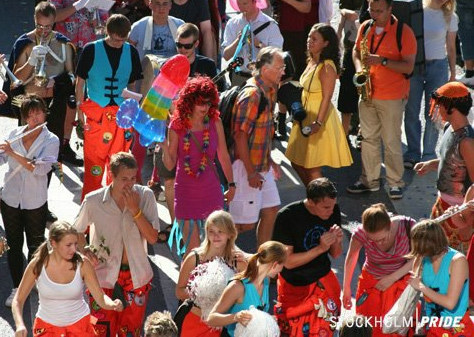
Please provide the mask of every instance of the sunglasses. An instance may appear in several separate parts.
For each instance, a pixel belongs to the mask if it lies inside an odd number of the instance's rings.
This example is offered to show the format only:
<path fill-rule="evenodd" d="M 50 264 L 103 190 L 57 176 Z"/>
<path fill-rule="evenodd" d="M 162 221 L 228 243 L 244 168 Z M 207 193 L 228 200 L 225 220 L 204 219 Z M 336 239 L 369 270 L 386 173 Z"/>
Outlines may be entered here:
<path fill-rule="evenodd" d="M 177 48 L 180 49 L 178 48 L 183 48 L 188 50 L 192 49 L 196 41 L 195 41 L 192 43 L 184 44 L 176 41 L 175 43 Z"/>
<path fill-rule="evenodd" d="M 212 102 L 210 100 L 202 99 L 198 99 L 195 104 L 198 106 L 206 106 L 210 107 L 212 106 Z"/>

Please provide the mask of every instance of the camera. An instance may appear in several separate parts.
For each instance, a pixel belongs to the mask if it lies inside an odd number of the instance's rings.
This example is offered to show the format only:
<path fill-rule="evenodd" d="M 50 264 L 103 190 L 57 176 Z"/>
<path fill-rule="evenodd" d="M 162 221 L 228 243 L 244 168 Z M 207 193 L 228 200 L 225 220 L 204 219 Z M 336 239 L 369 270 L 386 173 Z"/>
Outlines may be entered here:
<path fill-rule="evenodd" d="M 292 103 L 289 109 L 289 113 L 293 116 L 293 119 L 299 122 L 299 121 L 303 121 L 306 117 L 306 112 L 301 102 L 300 101 L 296 101 Z"/>
<path fill-rule="evenodd" d="M 278 91 L 278 101 L 286 106 L 290 115 L 292 116 L 294 120 L 299 122 L 303 121 L 306 117 L 306 112 L 303 105 L 301 101 L 302 89 L 303 88 L 294 82 L 288 82 L 282 85 L 281 85 Z"/>

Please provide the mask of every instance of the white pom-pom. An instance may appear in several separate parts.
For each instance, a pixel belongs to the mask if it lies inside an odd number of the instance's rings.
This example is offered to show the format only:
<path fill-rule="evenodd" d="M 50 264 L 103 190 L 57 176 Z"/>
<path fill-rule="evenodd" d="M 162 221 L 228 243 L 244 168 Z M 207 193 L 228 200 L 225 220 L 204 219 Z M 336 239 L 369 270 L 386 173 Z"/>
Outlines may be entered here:
<path fill-rule="evenodd" d="M 280 331 L 277 323 L 274 317 L 263 311 L 259 310 L 252 306 L 251 305 L 249 311 L 252 316 L 252 318 L 246 327 L 239 323 L 237 323 L 236 328 L 234 334 L 235 337 L 280 337 Z"/>
<path fill-rule="evenodd" d="M 187 285 L 187 289 L 190 297 L 197 306 L 201 307 L 202 319 L 206 321 L 210 312 L 220 297 L 228 283 L 235 273 L 233 269 L 221 258 L 216 258 L 211 261 L 199 265 L 192 271 Z"/>

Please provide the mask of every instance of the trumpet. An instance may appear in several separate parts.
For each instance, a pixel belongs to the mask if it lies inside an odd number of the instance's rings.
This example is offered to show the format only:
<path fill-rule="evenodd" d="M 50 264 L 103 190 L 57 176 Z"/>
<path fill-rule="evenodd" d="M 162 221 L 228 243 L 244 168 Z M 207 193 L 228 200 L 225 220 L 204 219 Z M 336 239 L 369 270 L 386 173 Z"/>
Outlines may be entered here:
<path fill-rule="evenodd" d="M 98 8 L 96 6 L 93 10 L 93 19 L 94 33 L 98 36 L 104 36 L 105 34 L 105 26 L 100 16 L 100 12 Z"/>
<path fill-rule="evenodd" d="M 0 76 L 4 82 L 5 80 L 6 82 L 7 78 L 6 76 L 7 74 L 11 81 L 11 86 L 12 88 L 16 88 L 22 85 L 23 83 L 23 81 L 22 81 L 15 77 L 15 76 L 11 70 L 7 66 L 2 58 L 0 58 L 0 66 L 3 66 L 5 69 L 6 75 L 2 72 L 0 68 Z"/>
<path fill-rule="evenodd" d="M 44 57 L 38 58 L 38 62 L 35 66 L 35 73 L 34 82 L 35 86 L 42 87 L 46 86 L 48 80 L 45 68 L 46 54 Z M 41 45 L 47 45 L 47 39 L 46 39 L 42 36 L 41 35 L 40 44 Z"/>

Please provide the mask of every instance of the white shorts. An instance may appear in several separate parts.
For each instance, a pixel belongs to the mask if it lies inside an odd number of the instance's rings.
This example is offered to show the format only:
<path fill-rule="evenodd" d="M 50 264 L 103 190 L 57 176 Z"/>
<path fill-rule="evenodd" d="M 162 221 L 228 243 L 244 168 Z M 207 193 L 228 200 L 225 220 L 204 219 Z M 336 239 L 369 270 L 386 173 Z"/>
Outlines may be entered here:
<path fill-rule="evenodd" d="M 234 181 L 236 182 L 236 193 L 232 202 L 230 201 L 229 210 L 236 224 L 252 224 L 258 221 L 261 209 L 277 206 L 281 203 L 272 168 L 269 171 L 261 173 L 265 180 L 261 189 L 249 187 L 247 173 L 243 163 L 241 160 L 237 160 L 232 164 Z"/>

